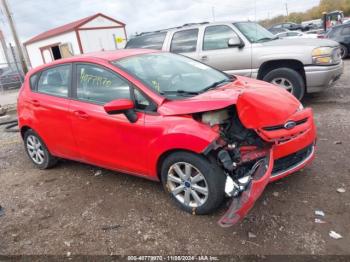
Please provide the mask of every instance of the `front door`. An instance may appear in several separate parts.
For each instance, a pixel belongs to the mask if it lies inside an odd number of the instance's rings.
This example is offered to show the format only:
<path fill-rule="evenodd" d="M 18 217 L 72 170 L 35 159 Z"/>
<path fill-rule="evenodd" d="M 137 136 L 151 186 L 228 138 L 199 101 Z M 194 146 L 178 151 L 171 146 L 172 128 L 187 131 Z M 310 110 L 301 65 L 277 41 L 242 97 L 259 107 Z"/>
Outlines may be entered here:
<path fill-rule="evenodd" d="M 103 105 L 113 100 L 122 99 L 131 99 L 131 92 L 132 88 L 130 84 L 116 73 L 106 68 L 93 64 L 76 64 L 76 86 L 74 94 L 76 100 L 72 102 L 70 107 L 72 120 L 72 128 L 79 151 L 83 158 L 83 161 L 111 169 L 127 172 L 141 174 L 145 174 L 146 170 L 145 159 L 142 141 L 144 125 L 144 113 L 138 112 L 138 119 L 136 123 L 130 123 L 124 114 L 108 115 L 104 110 Z"/>
<path fill-rule="evenodd" d="M 203 40 L 199 54 L 199 61 L 220 70 L 230 74 L 237 74 L 247 76 L 251 76 L 251 48 L 247 46 L 242 47 L 234 46 L 231 47 L 228 45 L 229 39 L 238 38 L 238 36 L 230 26 L 226 25 L 215 25 L 211 26 L 207 26 L 204 31 Z"/>

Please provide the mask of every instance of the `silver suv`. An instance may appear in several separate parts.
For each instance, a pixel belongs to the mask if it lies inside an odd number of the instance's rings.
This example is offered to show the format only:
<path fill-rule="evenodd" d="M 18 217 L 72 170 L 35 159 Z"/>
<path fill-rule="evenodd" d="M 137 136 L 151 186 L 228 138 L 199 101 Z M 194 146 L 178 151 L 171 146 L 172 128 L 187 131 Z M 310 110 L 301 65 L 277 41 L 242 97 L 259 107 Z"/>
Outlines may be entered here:
<path fill-rule="evenodd" d="M 288 90 L 301 100 L 305 93 L 319 92 L 333 85 L 335 81 L 339 79 L 343 71 L 343 63 L 340 57 L 339 44 L 335 41 L 323 39 L 279 39 L 267 30 L 255 22 L 237 22 L 188 24 L 179 27 L 152 32 L 142 33 L 130 39 L 125 48 L 144 48 L 168 51 L 182 54 L 202 62 L 227 73 L 252 77 L 276 84 Z"/>

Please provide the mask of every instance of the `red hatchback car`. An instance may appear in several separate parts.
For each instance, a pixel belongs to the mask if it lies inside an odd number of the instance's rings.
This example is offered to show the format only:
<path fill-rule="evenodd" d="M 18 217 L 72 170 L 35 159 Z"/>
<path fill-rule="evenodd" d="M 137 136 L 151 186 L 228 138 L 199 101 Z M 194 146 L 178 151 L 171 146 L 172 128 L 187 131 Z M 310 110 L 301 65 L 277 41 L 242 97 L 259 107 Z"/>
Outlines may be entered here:
<path fill-rule="evenodd" d="M 299 101 L 284 89 L 264 82 L 236 76 L 230 76 L 196 61 L 179 55 L 149 50 L 125 50 L 92 54 L 57 61 L 32 70 L 26 77 L 19 96 L 18 105 L 19 124 L 26 151 L 33 162 L 40 169 L 50 168 L 61 158 L 79 161 L 161 182 L 175 202 L 185 211 L 195 214 L 208 214 L 218 208 L 226 197 L 232 198 L 231 205 L 219 222 L 220 226 L 229 226 L 240 220 L 246 215 L 269 182 L 279 179 L 302 168 L 314 158 L 316 133 L 312 110 L 301 105 Z"/>

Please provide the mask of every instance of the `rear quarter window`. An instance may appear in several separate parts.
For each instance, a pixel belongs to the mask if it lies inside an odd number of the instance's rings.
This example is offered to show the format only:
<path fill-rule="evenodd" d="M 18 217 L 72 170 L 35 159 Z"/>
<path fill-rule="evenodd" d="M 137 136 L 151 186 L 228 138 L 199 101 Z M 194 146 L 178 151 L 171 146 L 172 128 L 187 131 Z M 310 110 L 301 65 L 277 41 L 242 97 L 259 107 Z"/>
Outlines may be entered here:
<path fill-rule="evenodd" d="M 166 36 L 166 32 L 162 32 L 162 33 L 151 34 L 138 36 L 134 38 L 129 40 L 126 46 L 126 49 L 136 48 L 153 49 L 157 50 L 161 50 Z"/>
<path fill-rule="evenodd" d="M 36 86 L 38 78 L 38 74 L 39 73 L 35 74 L 30 77 L 30 82 L 29 80 L 30 84 L 30 89 L 32 90 L 36 90 Z"/>

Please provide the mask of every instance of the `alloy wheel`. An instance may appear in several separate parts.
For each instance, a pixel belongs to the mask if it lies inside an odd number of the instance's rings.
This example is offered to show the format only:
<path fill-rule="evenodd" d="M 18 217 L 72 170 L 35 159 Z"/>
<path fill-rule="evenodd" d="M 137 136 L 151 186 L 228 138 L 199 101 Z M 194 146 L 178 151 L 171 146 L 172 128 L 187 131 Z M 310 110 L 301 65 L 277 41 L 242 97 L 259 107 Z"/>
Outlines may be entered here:
<path fill-rule="evenodd" d="M 42 144 L 39 139 L 35 136 L 33 135 L 29 135 L 27 138 L 26 144 L 29 155 L 34 162 L 39 165 L 43 164 L 45 160 L 45 153 Z"/>
<path fill-rule="evenodd" d="M 172 165 L 169 169 L 167 179 L 167 185 L 169 190 L 180 203 L 188 207 L 197 208 L 203 205 L 207 201 L 209 192 L 207 182 L 205 178 L 201 172 L 197 168 L 190 164 L 185 162 L 179 162 Z"/>
<path fill-rule="evenodd" d="M 293 84 L 288 79 L 281 77 L 277 78 L 274 78 L 271 82 L 271 83 L 279 86 L 283 88 L 288 91 L 288 92 L 293 93 L 294 89 Z"/>

